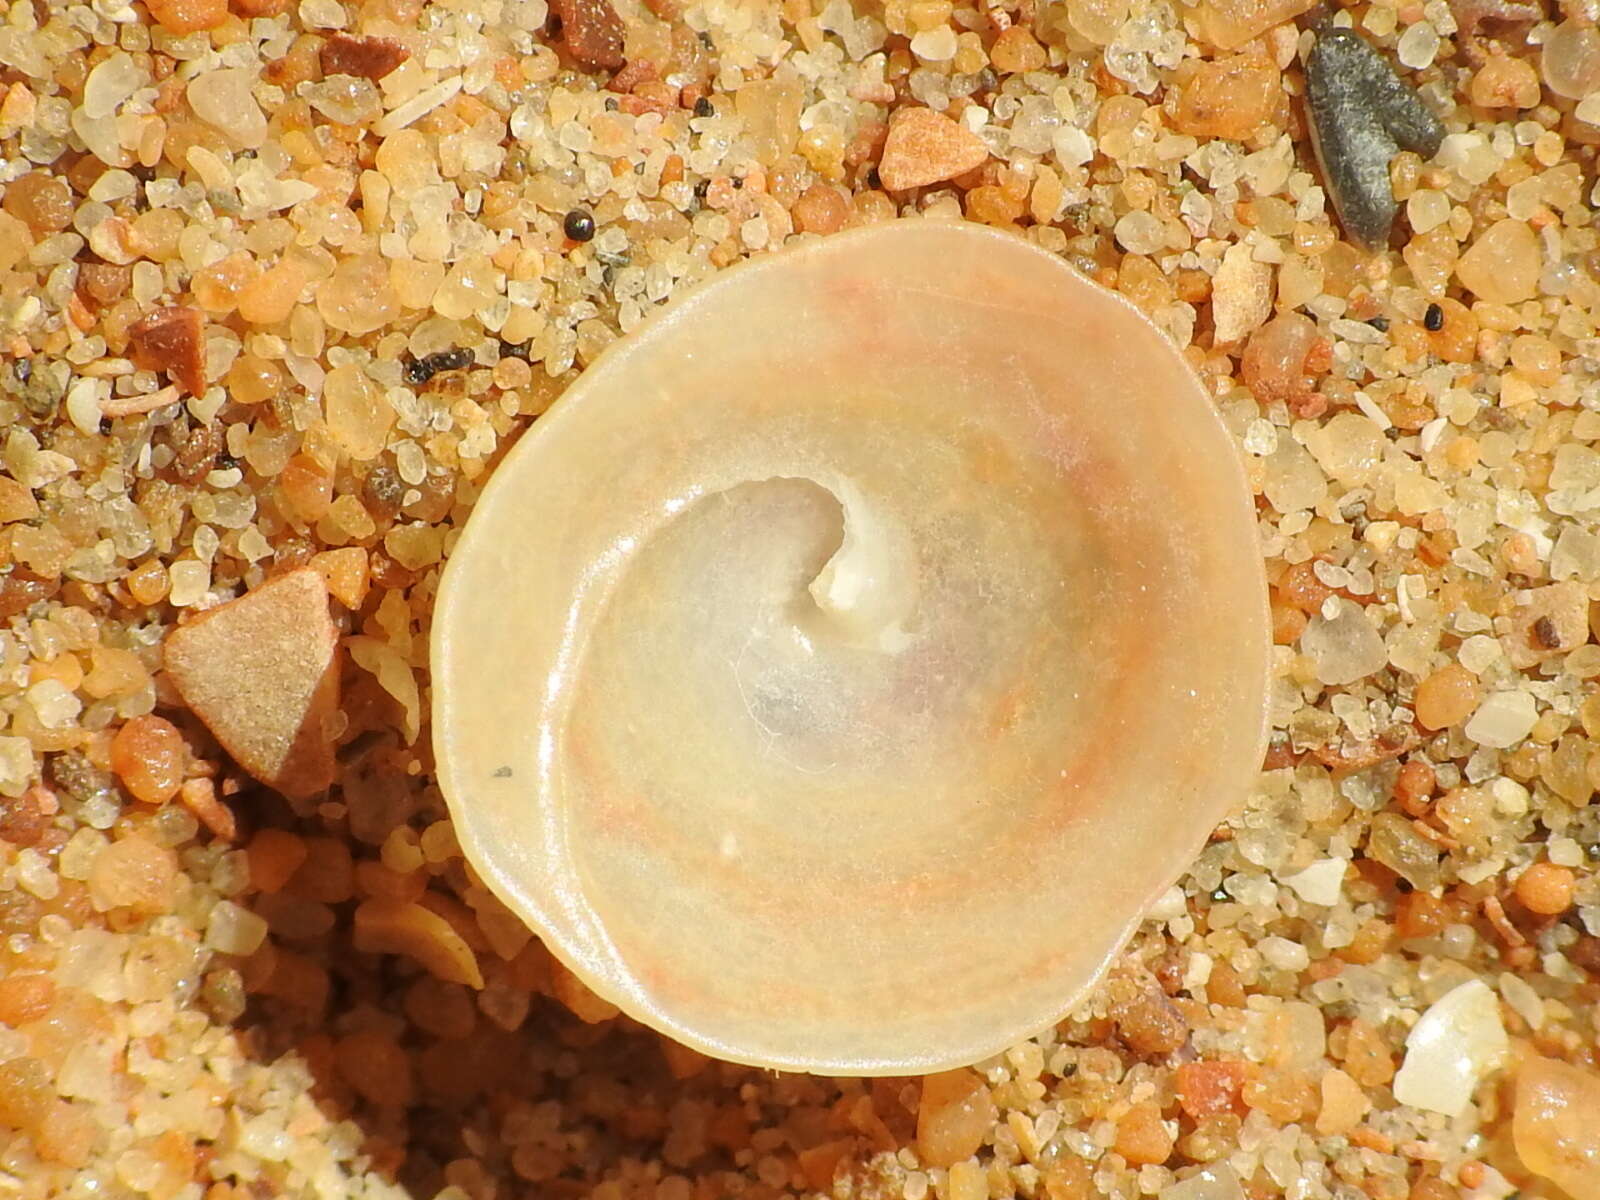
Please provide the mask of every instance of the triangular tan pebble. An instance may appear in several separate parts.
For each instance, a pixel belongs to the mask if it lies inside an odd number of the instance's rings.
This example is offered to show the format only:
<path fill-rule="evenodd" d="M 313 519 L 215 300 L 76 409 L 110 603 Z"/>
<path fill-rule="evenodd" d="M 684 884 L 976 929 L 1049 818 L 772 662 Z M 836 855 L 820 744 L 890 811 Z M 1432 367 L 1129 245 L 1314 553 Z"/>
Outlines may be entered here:
<path fill-rule="evenodd" d="M 891 191 L 900 191 L 944 181 L 965 173 L 983 164 L 989 156 L 988 148 L 977 135 L 948 117 L 925 108 L 908 108 L 898 111 L 892 119 L 879 166 L 879 174 L 884 186 Z"/>
<path fill-rule="evenodd" d="M 308 567 L 294 570 L 200 616 L 170 633 L 165 644 L 165 667 L 179 694 L 241 767 L 267 785 L 291 796 L 307 796 L 328 787 L 333 775 L 333 746 L 326 729 L 338 706 L 337 632 L 329 614 L 329 592 L 319 572 Z"/>

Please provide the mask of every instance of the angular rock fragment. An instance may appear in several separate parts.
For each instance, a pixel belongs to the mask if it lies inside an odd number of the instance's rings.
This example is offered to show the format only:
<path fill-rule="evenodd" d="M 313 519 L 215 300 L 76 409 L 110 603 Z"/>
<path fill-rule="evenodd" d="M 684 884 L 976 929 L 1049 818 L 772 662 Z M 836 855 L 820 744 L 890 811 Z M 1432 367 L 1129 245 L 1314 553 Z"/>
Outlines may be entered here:
<path fill-rule="evenodd" d="M 140 319 L 129 330 L 132 358 L 141 369 L 164 372 L 175 382 L 197 397 L 205 390 L 203 318 L 198 310 L 187 306 L 174 306 L 153 312 Z"/>
<path fill-rule="evenodd" d="M 945 181 L 982 165 L 988 158 L 988 148 L 977 135 L 948 117 L 924 107 L 900 109 L 892 118 L 878 171 L 884 187 L 892 191 L 901 191 Z"/>
<path fill-rule="evenodd" d="M 1395 1098 L 1403 1104 L 1453 1117 L 1465 1112 L 1480 1081 L 1503 1064 L 1510 1046 L 1500 1017 L 1497 998 L 1480 979 L 1472 979 L 1452 989 L 1427 1009 L 1407 1036 L 1405 1059 L 1392 1083 Z"/>
<path fill-rule="evenodd" d="M 409 51 L 396 39 L 371 36 L 354 36 L 337 32 L 321 47 L 320 64 L 325 75 L 342 74 L 361 77 L 374 81 L 380 80 L 397 68 L 410 57 Z"/>
<path fill-rule="evenodd" d="M 1351 239 L 1368 250 L 1386 245 L 1397 209 L 1389 178 L 1389 163 L 1401 147 L 1429 159 L 1438 151 L 1444 132 L 1442 124 L 1380 54 L 1351 29 L 1325 27 L 1319 30 L 1306 61 L 1306 92 L 1313 144 L 1341 223 Z"/>
<path fill-rule="evenodd" d="M 555 0 L 552 6 L 561 23 L 561 40 L 570 55 L 581 67 L 614 70 L 624 65 L 624 24 L 608 0 Z"/>
<path fill-rule="evenodd" d="M 1271 316 L 1274 278 L 1272 265 L 1256 261 L 1250 244 L 1241 242 L 1228 248 L 1213 279 L 1212 300 L 1215 340 L 1218 345 L 1235 342 L 1259 328 Z"/>
<path fill-rule="evenodd" d="M 334 763 L 329 724 L 338 707 L 337 633 L 329 614 L 327 585 L 319 572 L 307 566 L 288 573 L 239 598 L 204 613 L 169 634 L 164 649 L 166 670 L 180 695 L 240 766 L 269 787 L 295 797 L 318 793 L 331 783 Z"/>

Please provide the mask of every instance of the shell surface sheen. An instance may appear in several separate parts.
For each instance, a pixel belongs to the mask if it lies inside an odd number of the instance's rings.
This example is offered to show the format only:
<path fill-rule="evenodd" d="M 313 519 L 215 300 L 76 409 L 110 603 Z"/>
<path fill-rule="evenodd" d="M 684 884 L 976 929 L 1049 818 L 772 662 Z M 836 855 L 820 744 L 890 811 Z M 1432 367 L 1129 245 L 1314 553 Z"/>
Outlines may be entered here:
<path fill-rule="evenodd" d="M 439 774 L 461 844 L 477 873 L 589 987 L 640 1020 L 715 1057 L 776 1068 L 863 1075 L 925 1072 L 974 1062 L 1057 1021 L 1091 986 L 1155 897 L 1170 885 L 1254 778 L 1263 751 L 1270 634 L 1252 500 L 1233 441 L 1182 358 L 1135 309 L 1022 239 L 973 226 L 918 219 L 837 235 L 723 273 L 610 348 L 512 450 L 490 480 L 446 568 L 433 625 L 434 735 Z"/>

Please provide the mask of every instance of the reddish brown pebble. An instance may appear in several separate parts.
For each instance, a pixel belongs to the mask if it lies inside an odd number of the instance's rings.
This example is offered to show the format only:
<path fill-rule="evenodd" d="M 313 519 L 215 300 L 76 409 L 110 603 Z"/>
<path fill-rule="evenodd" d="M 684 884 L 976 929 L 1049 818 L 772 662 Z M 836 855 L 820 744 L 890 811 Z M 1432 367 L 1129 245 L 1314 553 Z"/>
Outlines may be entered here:
<path fill-rule="evenodd" d="M 653 61 L 646 59 L 634 59 L 627 62 L 612 78 L 607 85 L 608 90 L 620 93 L 630 93 L 641 84 L 659 79 L 659 69 Z"/>
<path fill-rule="evenodd" d="M 237 599 L 209 611 L 169 634 L 165 648 L 165 668 L 182 698 L 244 769 L 267 785 L 292 796 L 309 796 L 329 786 L 334 766 L 329 725 L 338 708 L 337 631 L 330 617 L 327 586 L 319 572 L 306 566 L 290 572 Z"/>
<path fill-rule="evenodd" d="M 128 720 L 116 734 L 111 747 L 111 766 L 124 786 L 140 802 L 155 805 L 163 804 L 179 791 L 187 756 L 187 751 L 182 735 L 172 723 L 158 716 L 144 715 Z"/>
<path fill-rule="evenodd" d="M 1245 1061 L 1188 1062 L 1177 1067 L 1174 1082 L 1178 1102 L 1183 1111 L 1196 1121 L 1224 1113 L 1243 1111 L 1242 1088 L 1255 1069 Z"/>
<path fill-rule="evenodd" d="M 131 352 L 136 365 L 144 369 L 163 372 L 192 394 L 199 395 L 205 391 L 203 318 L 197 309 L 180 306 L 158 310 L 142 318 L 130 328 Z"/>
<path fill-rule="evenodd" d="M 1178 1049 L 1188 1040 L 1189 1031 L 1188 1024 L 1152 978 L 1143 984 L 1132 980 L 1120 979 L 1113 982 L 1111 989 L 1112 1002 L 1109 1014 L 1115 1023 L 1118 1033 L 1131 1050 L 1140 1055 L 1155 1056 L 1168 1054 Z"/>
<path fill-rule="evenodd" d="M 950 118 L 926 108 L 917 107 L 898 110 L 891 120 L 879 167 L 879 174 L 885 189 L 901 191 L 941 182 L 970 171 L 983 164 L 989 156 L 988 147 L 975 134 Z"/>
<path fill-rule="evenodd" d="M 52 823 L 52 818 L 43 801 L 42 789 L 34 786 L 17 797 L 0 796 L 0 839 L 17 847 L 29 847 L 35 845 Z"/>
<path fill-rule="evenodd" d="M 555 0 L 553 7 L 561 23 L 563 44 L 573 59 L 581 66 L 592 69 L 601 68 L 613 70 L 624 66 L 624 25 L 609 0 Z"/>
<path fill-rule="evenodd" d="M 362 77 L 375 81 L 380 80 L 393 71 L 410 57 L 410 53 L 398 40 L 372 36 L 354 36 L 337 32 L 323 44 L 320 53 L 320 62 L 324 75 L 341 74 Z"/>

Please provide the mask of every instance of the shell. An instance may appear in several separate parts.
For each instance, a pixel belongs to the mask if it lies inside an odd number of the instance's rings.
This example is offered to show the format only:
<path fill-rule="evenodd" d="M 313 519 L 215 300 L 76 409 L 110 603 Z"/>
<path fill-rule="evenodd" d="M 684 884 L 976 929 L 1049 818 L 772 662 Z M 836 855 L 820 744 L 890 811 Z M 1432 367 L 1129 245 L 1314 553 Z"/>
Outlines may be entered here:
<path fill-rule="evenodd" d="M 1264 746 L 1269 625 L 1252 498 L 1230 436 L 1179 354 L 1130 306 L 1022 239 L 977 227 L 929 220 L 894 223 L 827 238 L 724 273 L 612 347 L 507 455 L 482 494 L 445 571 L 433 627 L 435 754 L 459 840 L 478 874 L 590 988 L 638 1019 L 714 1057 L 775 1068 L 862 1075 L 925 1072 L 971 1063 L 1055 1022 L 1090 988 L 1152 900 L 1169 887 L 1254 777 Z"/>

